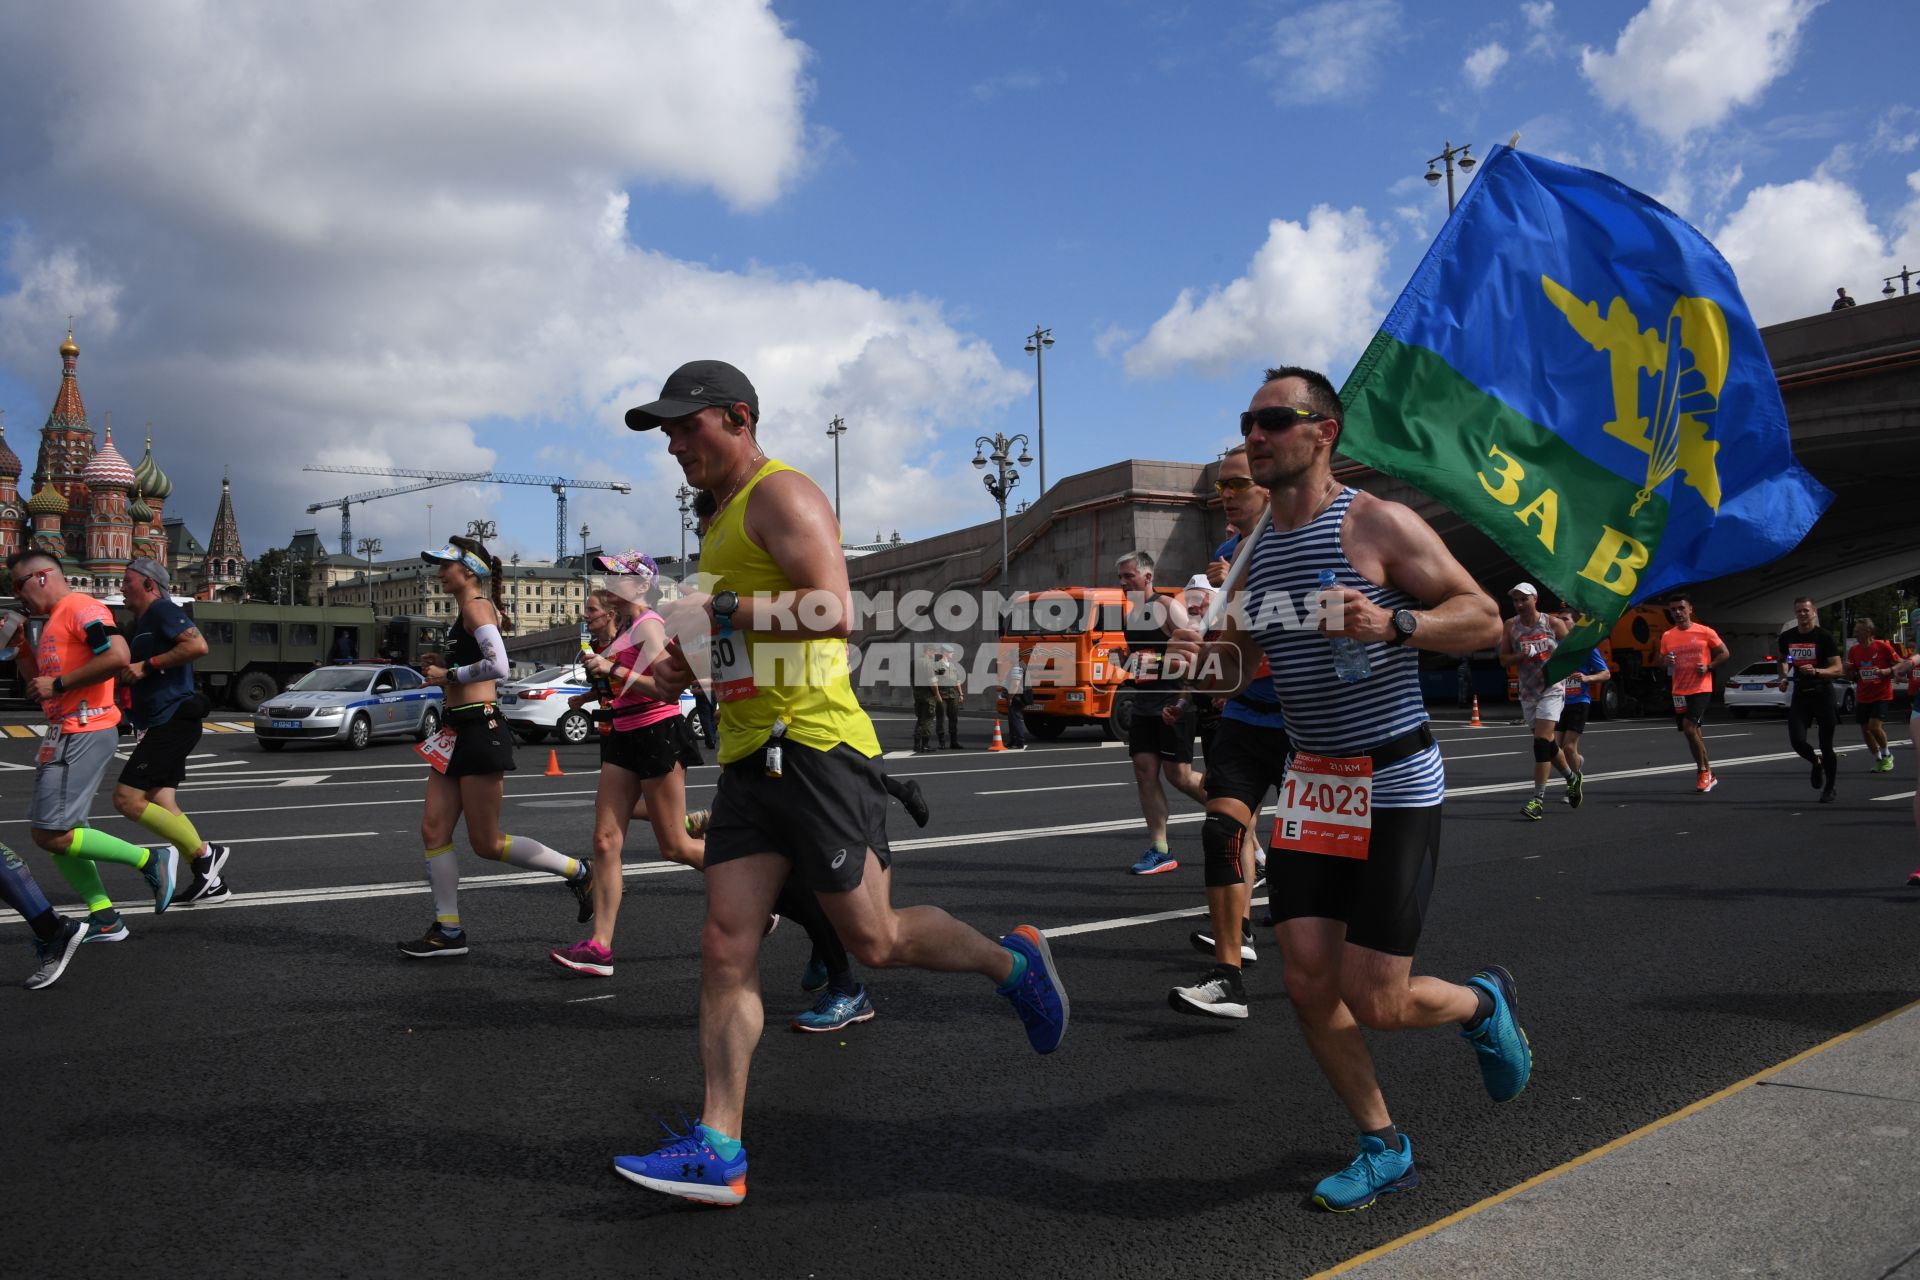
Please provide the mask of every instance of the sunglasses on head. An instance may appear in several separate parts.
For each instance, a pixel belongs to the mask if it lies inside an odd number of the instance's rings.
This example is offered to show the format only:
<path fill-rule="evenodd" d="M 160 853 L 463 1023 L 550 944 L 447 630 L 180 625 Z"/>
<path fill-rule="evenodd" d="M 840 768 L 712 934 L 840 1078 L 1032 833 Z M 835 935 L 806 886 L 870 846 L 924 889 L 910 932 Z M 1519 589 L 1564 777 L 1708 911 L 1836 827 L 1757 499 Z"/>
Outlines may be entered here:
<path fill-rule="evenodd" d="M 1257 426 L 1264 432 L 1271 434 L 1283 431 L 1297 423 L 1323 420 L 1326 416 L 1306 409 L 1289 406 L 1275 406 L 1243 412 L 1239 417 L 1240 428 L 1243 438 L 1251 434 L 1252 429 Z"/>
<path fill-rule="evenodd" d="M 1224 495 L 1230 492 L 1237 493 L 1245 492 L 1255 486 L 1251 477 L 1239 476 L 1216 481 L 1214 486 L 1218 494 Z"/>

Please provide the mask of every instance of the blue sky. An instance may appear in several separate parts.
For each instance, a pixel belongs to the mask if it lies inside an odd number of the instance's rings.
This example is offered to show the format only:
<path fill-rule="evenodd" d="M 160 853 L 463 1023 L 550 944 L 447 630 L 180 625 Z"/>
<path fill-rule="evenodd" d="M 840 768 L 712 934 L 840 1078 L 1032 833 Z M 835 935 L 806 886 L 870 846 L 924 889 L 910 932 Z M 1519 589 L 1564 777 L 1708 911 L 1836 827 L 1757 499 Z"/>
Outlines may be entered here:
<path fill-rule="evenodd" d="M 632 499 L 586 492 L 574 504 L 600 541 L 675 552 L 674 470 L 656 438 L 625 433 L 618 415 L 683 359 L 719 355 L 743 366 L 762 388 L 767 446 L 832 487 L 826 420 L 841 413 L 847 534 L 930 534 L 994 514 L 968 462 L 978 433 L 1034 431 L 1034 384 L 1024 334 L 1051 325 L 1046 381 L 1050 479 L 1130 456 L 1200 460 L 1218 452 L 1265 362 L 1310 363 L 1343 375 L 1445 216 L 1445 193 L 1420 177 L 1445 140 L 1485 150 L 1519 130 L 1522 148 L 1599 169 L 1666 200 L 1721 245 L 1763 324 L 1825 308 L 1836 284 L 1872 301 L 1887 273 L 1920 260 L 1920 102 L 1903 67 L 1920 43 L 1920 9 L 1833 0 L 1631 0 L 1585 3 L 1054 4 L 578 3 L 553 16 L 522 5 L 344 3 L 297 17 L 231 3 L 12 8 L 0 17 L 0 399 L 13 447 L 27 458 L 56 386 L 65 317 L 73 313 L 89 410 L 113 410 L 126 453 L 150 418 L 182 512 L 203 537 L 228 463 L 249 553 L 338 518 L 301 507 L 382 481 L 300 474 L 304 461 L 537 472 L 632 482 Z M 496 519 L 507 549 L 551 553 L 552 497 L 540 488 L 448 489 L 359 507 L 355 526 L 401 551 L 465 519 Z"/>

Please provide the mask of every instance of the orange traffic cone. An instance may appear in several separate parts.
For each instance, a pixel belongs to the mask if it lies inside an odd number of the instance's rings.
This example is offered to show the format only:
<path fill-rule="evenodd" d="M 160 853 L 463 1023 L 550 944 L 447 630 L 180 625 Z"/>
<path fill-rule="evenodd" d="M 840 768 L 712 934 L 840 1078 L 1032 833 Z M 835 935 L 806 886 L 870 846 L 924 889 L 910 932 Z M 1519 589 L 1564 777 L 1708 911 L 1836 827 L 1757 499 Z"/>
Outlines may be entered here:
<path fill-rule="evenodd" d="M 988 751 L 1003 751 L 1008 750 L 1003 743 L 999 721 L 995 719 L 993 738 Z"/>
<path fill-rule="evenodd" d="M 1473 695 L 1472 706 L 1472 714 L 1469 727 L 1485 727 L 1481 718 L 1477 693 Z"/>
<path fill-rule="evenodd" d="M 557 759 L 557 751 L 550 748 L 548 764 L 544 776 L 553 777 L 564 776 Z"/>

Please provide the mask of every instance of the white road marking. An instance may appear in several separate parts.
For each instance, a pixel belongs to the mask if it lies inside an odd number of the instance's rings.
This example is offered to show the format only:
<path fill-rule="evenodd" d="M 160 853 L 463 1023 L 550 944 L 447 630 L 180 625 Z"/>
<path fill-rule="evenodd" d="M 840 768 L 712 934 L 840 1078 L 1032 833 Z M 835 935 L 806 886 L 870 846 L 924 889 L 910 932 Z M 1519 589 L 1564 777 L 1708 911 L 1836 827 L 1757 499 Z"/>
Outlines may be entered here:
<path fill-rule="evenodd" d="M 1150 924 L 1207 915 L 1210 909 L 1205 906 L 1196 907 L 1100 921 L 1042 929 L 1042 933 L 1050 939 L 1111 930 L 1145 924 Z M 1263 896 L 1250 899 L 1250 906 L 1268 906 L 1269 899 Z"/>
<path fill-rule="evenodd" d="M 206 770 L 237 767 L 247 767 L 249 762 L 245 760 L 236 758 L 218 759 L 212 763 L 188 766 L 188 774 L 198 774 Z"/>
<path fill-rule="evenodd" d="M 590 1002 L 616 998 L 617 993 L 602 995 L 576 998 L 565 1001 L 567 1003 L 573 1003 Z"/>
<path fill-rule="evenodd" d="M 1913 798 L 1917 793 L 1912 790 L 1887 795 L 1871 797 L 1872 801 L 1894 801 Z"/>
<path fill-rule="evenodd" d="M 975 795 L 990 796 L 1024 794 L 1098 788 L 1130 786 L 1134 784 L 1129 781 L 1106 782 L 1017 789 L 976 791 Z"/>

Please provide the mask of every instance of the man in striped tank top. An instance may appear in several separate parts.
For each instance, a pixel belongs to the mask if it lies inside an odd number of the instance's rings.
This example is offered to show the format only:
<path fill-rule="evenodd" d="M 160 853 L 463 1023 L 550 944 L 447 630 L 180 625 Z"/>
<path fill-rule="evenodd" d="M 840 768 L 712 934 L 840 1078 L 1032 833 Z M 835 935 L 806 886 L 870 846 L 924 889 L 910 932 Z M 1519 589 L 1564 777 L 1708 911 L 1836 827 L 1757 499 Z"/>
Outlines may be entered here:
<path fill-rule="evenodd" d="M 1319 372 L 1286 366 L 1271 370 L 1240 421 L 1252 478 L 1271 492 L 1270 523 L 1260 527 L 1239 615 L 1225 630 L 1249 672 L 1265 657 L 1296 753 L 1285 780 L 1268 861 L 1268 880 L 1288 992 L 1314 1056 L 1360 1130 L 1358 1158 L 1315 1186 L 1313 1201 L 1332 1211 L 1351 1211 L 1419 1183 L 1409 1140 L 1395 1128 L 1362 1032 L 1458 1025 L 1474 1050 L 1490 1095 L 1502 1102 L 1519 1095 L 1530 1075 L 1531 1053 L 1516 1016 L 1512 978 L 1492 965 L 1460 984 L 1412 973 L 1412 959 L 1435 876 L 1445 775 L 1419 693 L 1416 648 L 1456 654 L 1495 646 L 1501 637 L 1498 611 L 1428 525 L 1407 507 L 1341 486 L 1330 470 L 1345 411 L 1331 383 Z M 1346 678 L 1336 672 L 1336 644 L 1357 642 L 1364 654 L 1341 656 Z"/>

